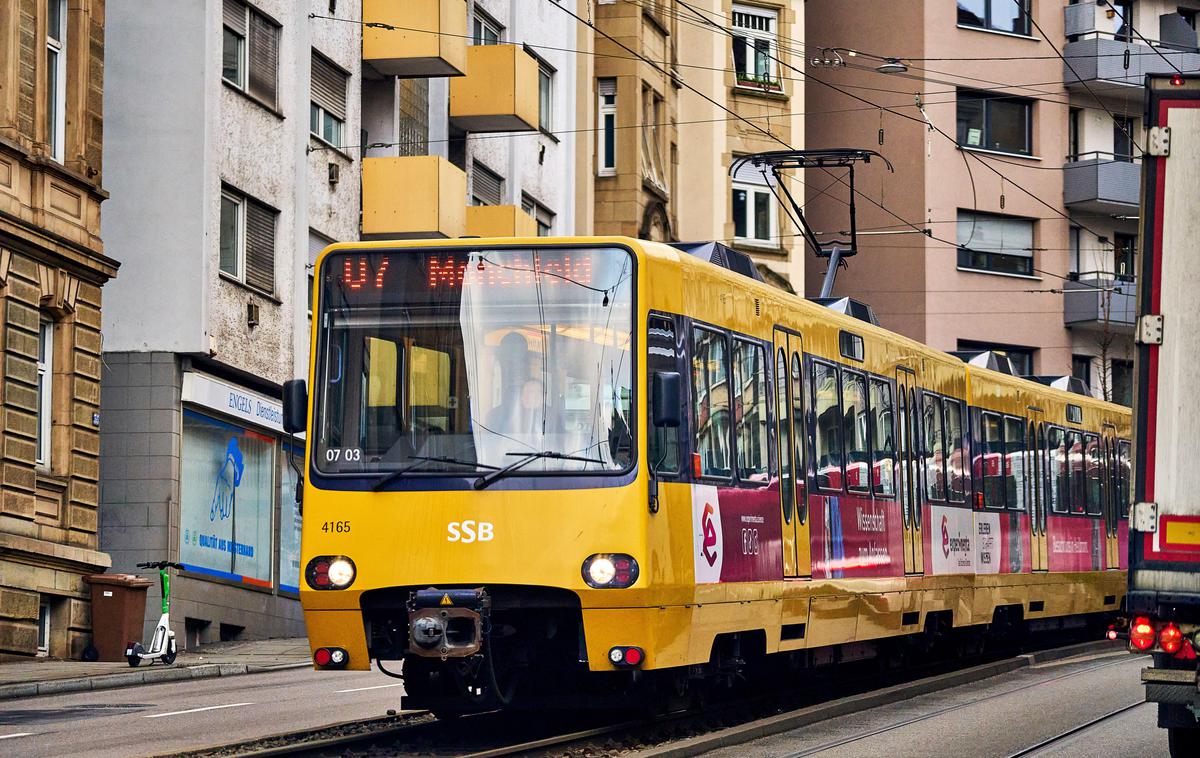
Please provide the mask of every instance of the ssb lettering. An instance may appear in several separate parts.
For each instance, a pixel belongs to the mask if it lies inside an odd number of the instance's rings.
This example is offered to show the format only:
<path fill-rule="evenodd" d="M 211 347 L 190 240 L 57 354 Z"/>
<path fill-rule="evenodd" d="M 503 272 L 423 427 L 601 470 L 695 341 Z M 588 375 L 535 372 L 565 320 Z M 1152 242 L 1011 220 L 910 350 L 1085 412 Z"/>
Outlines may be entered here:
<path fill-rule="evenodd" d="M 492 541 L 494 537 L 494 525 L 490 522 L 467 520 L 459 522 L 450 522 L 447 528 L 448 532 L 447 541 L 453 542 L 467 543 Z"/>

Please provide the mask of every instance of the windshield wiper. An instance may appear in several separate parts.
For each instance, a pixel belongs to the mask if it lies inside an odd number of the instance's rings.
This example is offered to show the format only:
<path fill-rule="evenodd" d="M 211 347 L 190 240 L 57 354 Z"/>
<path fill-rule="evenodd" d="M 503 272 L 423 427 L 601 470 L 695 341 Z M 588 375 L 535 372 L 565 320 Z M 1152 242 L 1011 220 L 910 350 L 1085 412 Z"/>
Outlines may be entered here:
<path fill-rule="evenodd" d="M 376 481 L 373 487 L 373 491 L 379 491 L 391 483 L 407 474 L 432 462 L 455 464 L 463 466 L 472 466 L 475 470 L 482 469 L 495 470 L 499 467 L 443 456 L 427 456 L 411 455 L 407 458 L 416 462 L 398 470 L 385 474 Z"/>
<path fill-rule="evenodd" d="M 475 490 L 483 490 L 495 482 L 534 461 L 542 459 L 569 460 L 605 465 L 606 461 L 552 451 L 543 451 L 530 453 L 516 452 L 505 453 L 509 456 L 523 455 L 524 457 L 507 466 L 493 471 L 476 479 L 473 484 Z"/>

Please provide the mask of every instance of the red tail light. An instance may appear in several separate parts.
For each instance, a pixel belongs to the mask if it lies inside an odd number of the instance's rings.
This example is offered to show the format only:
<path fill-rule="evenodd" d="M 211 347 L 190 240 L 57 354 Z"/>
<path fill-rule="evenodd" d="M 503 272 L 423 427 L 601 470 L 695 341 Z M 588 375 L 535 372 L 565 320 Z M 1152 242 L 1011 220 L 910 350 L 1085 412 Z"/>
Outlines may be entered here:
<path fill-rule="evenodd" d="M 331 652 L 326 648 L 318 648 L 314 653 L 314 662 L 319 666 L 325 666 L 329 664 L 331 659 Z"/>
<path fill-rule="evenodd" d="M 1179 628 L 1172 623 L 1168 623 L 1159 633 L 1158 638 L 1160 647 L 1167 653 L 1174 654 L 1180 651 L 1183 641 L 1183 635 Z"/>
<path fill-rule="evenodd" d="M 1195 650 L 1191 642 L 1185 638 L 1182 646 L 1179 652 L 1175 654 L 1175 658 L 1187 660 L 1195 660 L 1197 657 Z"/>
<path fill-rule="evenodd" d="M 1185 82 L 1184 78 L 1181 73 L 1176 73 L 1171 77 L 1170 84 L 1173 86 L 1183 86 Z"/>
<path fill-rule="evenodd" d="M 1145 651 L 1154 646 L 1156 636 L 1154 627 L 1148 618 L 1144 617 L 1138 617 L 1134 622 L 1131 628 L 1130 635 L 1130 641 L 1132 646 L 1139 651 Z"/>

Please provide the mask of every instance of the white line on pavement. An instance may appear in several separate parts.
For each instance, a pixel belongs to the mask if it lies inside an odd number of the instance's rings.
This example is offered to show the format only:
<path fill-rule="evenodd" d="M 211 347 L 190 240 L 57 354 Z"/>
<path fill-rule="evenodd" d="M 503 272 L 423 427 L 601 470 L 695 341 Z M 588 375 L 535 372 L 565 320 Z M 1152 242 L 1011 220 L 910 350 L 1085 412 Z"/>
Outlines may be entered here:
<path fill-rule="evenodd" d="M 179 711 L 164 713 L 145 715 L 142 717 L 149 718 L 157 718 L 169 716 L 187 714 L 205 711 L 244 706 L 254 704 L 247 702 L 236 703 L 189 709 Z"/>
<path fill-rule="evenodd" d="M 387 688 L 403 686 L 404 682 L 397 683 L 355 688 L 336 691 L 334 694 L 338 694 Z"/>
<path fill-rule="evenodd" d="M 16 738 L 27 736 L 31 736 L 35 733 L 12 733 L 14 734 L 0 735 L 0 740 Z"/>

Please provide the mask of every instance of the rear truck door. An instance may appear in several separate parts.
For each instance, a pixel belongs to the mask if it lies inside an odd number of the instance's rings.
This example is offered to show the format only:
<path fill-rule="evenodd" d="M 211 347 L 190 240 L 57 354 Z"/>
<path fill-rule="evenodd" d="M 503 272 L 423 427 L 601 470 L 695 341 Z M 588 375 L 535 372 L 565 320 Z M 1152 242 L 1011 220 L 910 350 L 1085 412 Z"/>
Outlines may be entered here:
<path fill-rule="evenodd" d="M 920 482 L 919 436 L 918 432 L 919 418 L 915 371 L 899 366 L 896 373 L 897 393 L 897 412 L 899 447 L 897 455 L 900 469 L 899 488 L 904 539 L 905 571 L 909 574 L 923 574 L 923 560 L 921 499 L 923 492 Z"/>
<path fill-rule="evenodd" d="M 805 430 L 803 378 L 803 348 L 801 335 L 791 330 L 776 326 L 774 333 L 774 362 L 777 452 L 779 463 L 784 576 L 794 578 L 811 576 L 811 548 L 809 540 Z"/>
<path fill-rule="evenodd" d="M 1135 441 L 1134 507 L 1131 514 L 1129 610 L 1157 614 L 1164 604 L 1181 608 L 1200 606 L 1200 472 L 1194 455 L 1200 440 L 1200 372 L 1196 368 L 1200 349 L 1200 309 L 1195 306 L 1200 287 L 1200 208 L 1196 177 L 1200 175 L 1200 79 L 1192 77 L 1147 76 L 1147 106 L 1148 146 L 1144 159 L 1137 313 L 1134 415 Z"/>
<path fill-rule="evenodd" d="M 1045 469 L 1046 461 L 1044 413 L 1041 408 L 1030 406 L 1028 410 L 1027 435 L 1027 446 L 1030 461 L 1028 481 L 1030 490 L 1027 500 L 1029 511 L 1029 533 L 1031 552 L 1031 567 L 1033 571 L 1046 571 L 1047 565 L 1046 510 L 1048 505 L 1047 501 Z"/>

